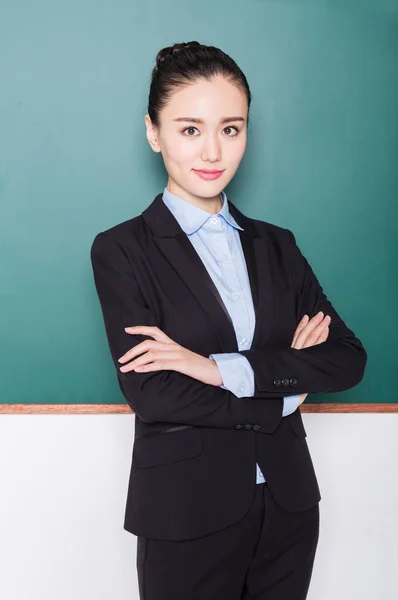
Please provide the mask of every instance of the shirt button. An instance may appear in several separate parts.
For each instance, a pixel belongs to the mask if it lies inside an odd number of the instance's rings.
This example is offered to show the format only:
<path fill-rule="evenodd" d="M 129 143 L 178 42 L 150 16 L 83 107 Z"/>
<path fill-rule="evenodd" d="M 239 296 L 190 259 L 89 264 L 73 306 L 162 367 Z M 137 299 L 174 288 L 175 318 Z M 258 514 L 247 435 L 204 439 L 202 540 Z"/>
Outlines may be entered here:
<path fill-rule="evenodd" d="M 244 392 L 245 391 L 245 387 L 242 383 L 239 388 L 239 390 L 240 392 Z"/>
<path fill-rule="evenodd" d="M 210 219 L 210 223 L 215 224 L 218 222 L 218 219 L 214 217 Z"/>

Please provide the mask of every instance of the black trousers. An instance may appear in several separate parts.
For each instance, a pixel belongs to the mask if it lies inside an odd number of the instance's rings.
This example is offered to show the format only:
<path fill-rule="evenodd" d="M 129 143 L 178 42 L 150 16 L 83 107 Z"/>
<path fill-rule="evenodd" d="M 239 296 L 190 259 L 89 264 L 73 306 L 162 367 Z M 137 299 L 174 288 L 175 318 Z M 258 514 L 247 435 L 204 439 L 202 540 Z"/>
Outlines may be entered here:
<path fill-rule="evenodd" d="M 240 521 L 225 529 L 202 537 L 183 541 L 169 541 L 137 536 L 137 568 L 140 600 L 305 600 L 308 592 L 319 534 L 319 504 L 303 512 L 293 513 L 284 511 L 276 504 L 266 483 L 257 484 L 254 499 L 250 510 Z"/>

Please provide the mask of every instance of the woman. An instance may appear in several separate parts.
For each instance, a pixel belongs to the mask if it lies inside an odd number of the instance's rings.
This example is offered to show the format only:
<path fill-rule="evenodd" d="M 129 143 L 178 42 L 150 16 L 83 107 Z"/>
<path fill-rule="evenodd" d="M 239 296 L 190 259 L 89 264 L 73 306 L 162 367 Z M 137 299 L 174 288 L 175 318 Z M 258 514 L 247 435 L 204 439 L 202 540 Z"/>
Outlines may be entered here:
<path fill-rule="evenodd" d="M 223 189 L 231 181 L 245 153 L 251 93 L 245 76 L 233 60 L 219 49 L 193 42 L 161 49 L 153 70 L 146 123 L 148 143 L 155 152 L 161 152 L 168 175 L 167 186 L 141 214 L 98 234 L 92 245 L 91 260 L 109 344 L 121 390 L 135 414 L 135 436 L 124 528 L 137 536 L 137 564 L 140 598 L 146 600 L 303 600 L 307 595 L 318 540 L 320 495 L 298 406 L 308 393 L 340 391 L 354 386 L 362 379 L 367 357 L 361 342 L 345 324 L 326 297 L 312 269 L 300 251 L 290 230 L 245 216 L 227 197 Z"/>

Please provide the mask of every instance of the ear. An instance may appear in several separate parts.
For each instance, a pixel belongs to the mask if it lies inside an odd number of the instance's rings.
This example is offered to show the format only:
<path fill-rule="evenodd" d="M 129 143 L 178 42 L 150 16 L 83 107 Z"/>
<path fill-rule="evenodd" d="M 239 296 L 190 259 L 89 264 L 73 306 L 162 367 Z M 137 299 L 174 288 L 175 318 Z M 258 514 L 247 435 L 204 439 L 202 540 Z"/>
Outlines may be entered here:
<path fill-rule="evenodd" d="M 154 152 L 160 152 L 160 148 L 158 140 L 158 132 L 157 128 L 153 125 L 151 120 L 149 114 L 146 114 L 144 118 L 146 127 L 146 133 L 147 139 L 151 147 Z"/>

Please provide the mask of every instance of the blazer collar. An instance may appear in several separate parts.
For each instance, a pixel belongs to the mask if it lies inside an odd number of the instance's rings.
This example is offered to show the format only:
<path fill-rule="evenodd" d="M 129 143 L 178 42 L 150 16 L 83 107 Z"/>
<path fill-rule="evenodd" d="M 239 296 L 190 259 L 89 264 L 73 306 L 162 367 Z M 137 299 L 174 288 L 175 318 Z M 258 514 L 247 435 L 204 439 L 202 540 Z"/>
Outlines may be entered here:
<path fill-rule="evenodd" d="M 184 232 L 173 214 L 164 203 L 162 197 L 162 192 L 155 197 L 153 202 L 141 213 L 145 220 L 157 237 L 174 237 Z M 228 200 L 229 212 L 235 220 L 237 224 L 243 228 L 245 234 L 253 238 L 261 236 L 252 220 L 244 215 L 230 200 Z"/>
<path fill-rule="evenodd" d="M 206 313 L 218 337 L 222 352 L 231 352 L 238 351 L 236 336 L 232 320 L 214 282 L 192 244 L 174 216 L 162 199 L 162 194 L 158 194 L 147 208 L 142 212 L 142 216 L 152 232 L 156 245 L 194 295 L 200 306 Z M 252 349 L 259 343 L 263 344 L 270 333 L 272 320 L 273 304 L 271 273 L 268 255 L 268 240 L 259 231 L 253 220 L 243 214 L 232 202 L 228 200 L 230 213 L 242 230 L 238 230 L 247 266 L 255 313 L 256 321 L 252 345 Z"/>

